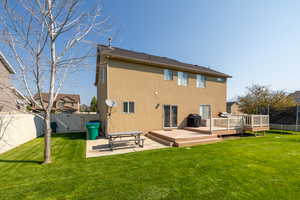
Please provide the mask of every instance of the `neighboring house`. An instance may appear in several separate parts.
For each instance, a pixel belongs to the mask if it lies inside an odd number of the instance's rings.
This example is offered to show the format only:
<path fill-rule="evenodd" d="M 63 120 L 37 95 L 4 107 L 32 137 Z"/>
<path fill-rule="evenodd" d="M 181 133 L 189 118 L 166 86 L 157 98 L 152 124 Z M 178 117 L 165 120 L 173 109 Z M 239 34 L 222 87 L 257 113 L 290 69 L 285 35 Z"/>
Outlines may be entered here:
<path fill-rule="evenodd" d="M 60 94 L 62 93 L 58 94 L 56 100 L 55 100 L 53 105 L 52 112 L 57 112 L 70 113 L 79 112 L 80 108 L 80 95 L 74 94 Z M 49 96 L 48 93 L 41 93 L 41 97 L 44 103 L 47 105 Z M 34 97 L 34 98 L 38 103 L 40 100 L 40 98 L 38 94 L 37 93 Z M 33 110 L 40 111 L 36 106 L 33 106 Z"/>
<path fill-rule="evenodd" d="M 231 102 L 227 102 L 227 111 L 225 112 L 236 115 L 244 114 L 241 110 L 239 105 L 238 102 L 233 101 Z"/>
<path fill-rule="evenodd" d="M 294 99 L 297 104 L 300 104 L 300 91 L 295 91 L 295 92 L 290 94 L 290 96 Z"/>
<path fill-rule="evenodd" d="M 11 80 L 11 76 L 16 73 L 12 66 L 11 65 L 2 53 L 0 52 L 0 100 L 0 112 L 8 112 L 15 111 L 18 109 L 17 100 L 18 99 L 16 95 L 15 91 L 12 86 Z"/>
<path fill-rule="evenodd" d="M 226 112 L 226 98 L 227 80 L 231 76 L 206 67 L 183 63 L 172 59 L 132 51 L 103 45 L 99 45 L 97 52 L 96 83 L 98 96 L 98 106 L 100 117 L 105 133 L 124 131 L 130 131 L 139 130 L 145 132 L 152 130 L 159 130 L 165 128 L 180 128 L 186 126 L 186 119 L 189 114 L 194 113 L 200 114 L 205 119 L 210 118 L 210 113 L 215 117 L 221 112 Z M 109 108 L 104 101 L 107 99 L 114 100 L 117 104 L 115 107 Z"/>

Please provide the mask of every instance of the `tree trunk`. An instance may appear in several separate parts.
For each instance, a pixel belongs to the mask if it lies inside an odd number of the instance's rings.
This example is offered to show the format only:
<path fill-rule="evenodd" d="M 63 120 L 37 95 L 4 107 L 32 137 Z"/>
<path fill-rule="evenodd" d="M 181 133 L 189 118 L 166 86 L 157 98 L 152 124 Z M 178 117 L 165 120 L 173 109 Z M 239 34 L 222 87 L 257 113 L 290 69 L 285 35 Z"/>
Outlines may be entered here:
<path fill-rule="evenodd" d="M 44 136 L 44 159 L 43 164 L 51 163 L 51 134 L 50 117 L 50 112 L 46 111 L 44 121 L 45 125 Z"/>

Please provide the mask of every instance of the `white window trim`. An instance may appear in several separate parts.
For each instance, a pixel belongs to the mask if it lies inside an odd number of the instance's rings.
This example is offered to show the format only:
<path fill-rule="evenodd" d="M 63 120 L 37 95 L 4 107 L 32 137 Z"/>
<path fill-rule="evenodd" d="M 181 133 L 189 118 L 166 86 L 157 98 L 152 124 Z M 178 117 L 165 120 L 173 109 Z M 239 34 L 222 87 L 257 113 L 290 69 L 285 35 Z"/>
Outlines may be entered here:
<path fill-rule="evenodd" d="M 178 71 L 177 73 L 178 81 L 177 82 L 179 86 L 187 86 L 188 84 L 188 74 L 189 73 L 185 72 Z M 183 81 L 184 74 L 186 74 L 186 83 L 184 84 L 182 83 Z M 181 79 L 182 77 L 182 81 Z"/>
<path fill-rule="evenodd" d="M 173 71 L 169 69 L 164 69 L 164 80 L 173 80 Z M 170 74 L 170 79 L 168 79 L 169 77 Z"/>
<path fill-rule="evenodd" d="M 196 74 L 196 87 L 199 88 L 206 88 L 206 77 L 205 76 L 200 74 Z M 201 78 L 203 79 L 199 78 L 201 79 L 199 80 L 203 80 L 203 86 L 200 87 L 199 85 L 200 85 L 198 81 L 199 81 L 198 77 L 203 77 Z"/>
<path fill-rule="evenodd" d="M 133 101 L 123 101 L 122 107 L 123 105 L 122 112 L 125 114 L 134 114 L 136 110 L 135 108 L 135 102 Z M 130 106 L 130 102 L 133 102 L 133 106 L 134 106 L 133 108 L 134 112 L 130 112 L 130 108 L 129 110 Z M 124 112 L 124 103 L 127 103 L 127 112 Z"/>
<path fill-rule="evenodd" d="M 165 105 L 166 106 L 170 106 L 170 122 L 171 124 L 172 117 L 171 108 L 172 106 L 176 106 L 177 108 L 177 126 L 175 126 L 165 127 L 165 124 L 164 111 L 162 112 L 163 116 L 162 115 L 163 121 L 163 128 L 178 128 L 178 111 L 179 113 L 178 109 L 179 111 L 179 106 L 176 104 L 163 104 L 163 109 Z"/>
<path fill-rule="evenodd" d="M 219 77 L 217 79 L 218 82 L 225 82 L 227 80 L 225 78 Z"/>

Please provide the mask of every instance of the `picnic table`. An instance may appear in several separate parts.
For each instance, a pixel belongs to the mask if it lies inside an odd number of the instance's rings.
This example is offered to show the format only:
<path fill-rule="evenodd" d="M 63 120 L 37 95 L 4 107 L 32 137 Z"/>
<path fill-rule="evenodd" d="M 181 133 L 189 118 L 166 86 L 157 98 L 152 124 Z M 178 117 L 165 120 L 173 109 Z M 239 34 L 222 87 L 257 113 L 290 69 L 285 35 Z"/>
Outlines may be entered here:
<path fill-rule="evenodd" d="M 145 146 L 144 145 L 144 140 L 145 139 L 141 138 L 142 132 L 140 131 L 132 131 L 128 132 L 121 132 L 109 133 L 107 136 L 107 137 L 109 140 L 109 146 L 112 151 L 114 147 L 114 144 L 121 143 L 135 142 L 135 144 L 137 144 L 141 147 Z M 129 139 L 123 139 L 125 138 L 129 138 Z M 132 137 L 130 138 L 128 137 Z"/>

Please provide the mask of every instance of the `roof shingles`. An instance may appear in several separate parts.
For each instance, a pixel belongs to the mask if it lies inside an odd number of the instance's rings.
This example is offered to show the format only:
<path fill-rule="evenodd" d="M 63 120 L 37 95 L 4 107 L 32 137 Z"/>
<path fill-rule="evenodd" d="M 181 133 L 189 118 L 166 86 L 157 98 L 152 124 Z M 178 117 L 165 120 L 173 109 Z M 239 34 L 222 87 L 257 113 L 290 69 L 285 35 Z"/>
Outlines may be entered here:
<path fill-rule="evenodd" d="M 206 67 L 190 64 L 185 63 L 172 59 L 165 57 L 156 56 L 144 53 L 137 52 L 129 50 L 119 48 L 115 47 L 109 47 L 105 45 L 98 45 L 101 50 L 101 54 L 109 56 L 113 58 L 120 59 L 124 59 L 131 60 L 137 62 L 142 62 L 150 64 L 160 66 L 158 65 L 173 67 L 177 68 L 182 70 L 195 72 L 213 76 L 227 78 L 231 78 L 231 76 Z"/>
<path fill-rule="evenodd" d="M 62 100 L 66 97 L 71 99 L 74 100 L 74 103 L 80 103 L 80 95 L 74 94 L 63 94 L 61 93 L 57 95 L 56 101 L 61 100 Z M 41 93 L 41 96 L 44 102 L 48 102 L 48 93 Z M 34 99 L 38 99 L 39 98 L 37 93 L 34 98 Z"/>

